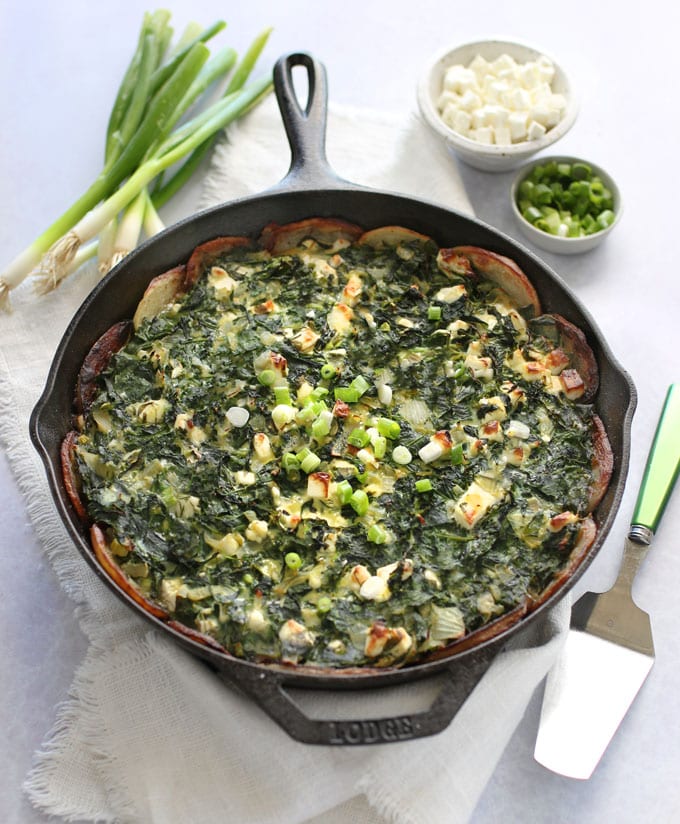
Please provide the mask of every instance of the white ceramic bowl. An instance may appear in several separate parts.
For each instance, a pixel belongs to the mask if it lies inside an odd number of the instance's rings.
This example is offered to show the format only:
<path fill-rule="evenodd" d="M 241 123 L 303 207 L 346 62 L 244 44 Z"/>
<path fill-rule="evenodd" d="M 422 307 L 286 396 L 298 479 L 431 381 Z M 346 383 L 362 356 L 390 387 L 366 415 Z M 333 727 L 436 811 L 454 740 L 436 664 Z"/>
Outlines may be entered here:
<path fill-rule="evenodd" d="M 541 50 L 517 42 L 493 39 L 474 42 L 443 50 L 429 62 L 418 83 L 417 96 L 419 108 L 425 121 L 445 142 L 448 148 L 469 165 L 485 171 L 501 172 L 516 168 L 534 154 L 559 140 L 571 127 L 575 121 L 578 107 L 572 86 L 563 68 L 551 57 Z M 537 139 L 526 140 L 508 145 L 487 145 L 458 133 L 445 123 L 437 109 L 437 102 L 441 93 L 444 75 L 449 67 L 459 64 L 468 66 L 477 54 L 491 62 L 505 53 L 519 63 L 533 61 L 542 56 L 548 57 L 554 65 L 555 73 L 551 86 L 553 92 L 564 96 L 566 100 L 566 109 L 560 121 Z"/>
<path fill-rule="evenodd" d="M 578 254 L 594 248 L 607 238 L 620 221 L 623 205 L 619 188 L 613 178 L 602 168 L 589 160 L 572 156 L 545 156 L 525 165 L 516 176 L 512 184 L 510 193 L 512 210 L 521 232 L 536 246 L 547 251 L 560 254 Z M 559 163 L 570 163 L 581 162 L 590 166 L 594 174 L 600 177 L 607 188 L 612 192 L 614 220 L 610 226 L 593 234 L 580 237 L 563 237 L 547 233 L 537 228 L 522 216 L 517 201 L 519 185 L 530 173 L 535 166 L 542 165 L 553 161 Z"/>

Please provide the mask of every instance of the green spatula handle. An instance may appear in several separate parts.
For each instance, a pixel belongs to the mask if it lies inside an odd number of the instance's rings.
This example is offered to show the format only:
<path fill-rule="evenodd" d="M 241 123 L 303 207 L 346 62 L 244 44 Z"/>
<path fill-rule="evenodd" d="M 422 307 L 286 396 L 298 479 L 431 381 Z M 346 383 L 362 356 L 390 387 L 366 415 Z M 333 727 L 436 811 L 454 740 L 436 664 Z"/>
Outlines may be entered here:
<path fill-rule="evenodd" d="M 631 523 L 633 527 L 644 527 L 653 534 L 657 528 L 672 490 L 680 469 L 680 384 L 672 384 L 669 388 L 658 424 L 647 462 Z"/>

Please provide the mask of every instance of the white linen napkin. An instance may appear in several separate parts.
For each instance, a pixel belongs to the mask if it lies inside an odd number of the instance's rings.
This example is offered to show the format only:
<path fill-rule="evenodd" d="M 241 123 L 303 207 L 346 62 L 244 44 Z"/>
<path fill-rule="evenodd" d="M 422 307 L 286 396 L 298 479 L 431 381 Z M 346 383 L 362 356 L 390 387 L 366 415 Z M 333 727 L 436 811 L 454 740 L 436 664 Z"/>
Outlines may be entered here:
<path fill-rule="evenodd" d="M 42 466 L 28 439 L 27 420 L 44 384 L 52 354 L 73 312 L 98 280 L 94 267 L 83 269 L 52 294 L 37 300 L 26 285 L 13 294 L 14 314 L 0 318 L 0 436 L 25 497 L 28 512 L 63 585 L 75 603 L 75 615 L 90 641 L 90 649 L 75 676 L 69 701 L 61 707 L 24 787 L 35 807 L 68 820 L 165 824 L 218 821 L 254 824 L 308 822 L 429 824 L 466 822 L 533 693 L 554 660 L 563 641 L 568 619 L 568 604 L 563 602 L 544 623 L 514 637 L 512 647 L 500 655 L 446 730 L 436 736 L 408 742 L 350 748 L 303 745 L 292 740 L 251 701 L 229 688 L 201 663 L 150 628 L 116 599 L 81 559 L 53 508 Z M 444 149 L 413 115 L 407 120 L 367 111 L 330 107 L 327 152 L 332 167 L 340 175 L 355 182 L 425 198 L 461 211 L 472 212 L 456 168 Z M 266 189 L 285 176 L 290 155 L 273 97 L 252 112 L 217 149 L 200 205 L 205 206 Z M 418 684 L 398 688 L 396 700 L 401 707 L 431 700 L 434 684 Z M 378 715 L 385 693 L 350 695 L 356 718 Z M 320 701 L 327 718 L 339 715 L 348 696 L 311 695 L 311 715 Z"/>

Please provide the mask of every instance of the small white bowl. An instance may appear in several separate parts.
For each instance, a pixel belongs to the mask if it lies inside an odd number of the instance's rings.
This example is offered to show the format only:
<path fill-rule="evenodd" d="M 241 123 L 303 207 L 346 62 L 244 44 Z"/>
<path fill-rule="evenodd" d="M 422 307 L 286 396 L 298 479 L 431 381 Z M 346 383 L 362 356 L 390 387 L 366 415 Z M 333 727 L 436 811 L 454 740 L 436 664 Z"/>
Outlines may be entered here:
<path fill-rule="evenodd" d="M 563 68 L 551 57 L 541 50 L 517 42 L 494 39 L 474 42 L 443 50 L 432 59 L 424 71 L 418 84 L 417 97 L 421 113 L 426 122 L 445 142 L 448 148 L 467 164 L 484 171 L 501 172 L 516 168 L 534 154 L 559 140 L 572 126 L 576 118 L 578 107 L 572 86 Z M 560 121 L 539 138 L 506 145 L 486 145 L 455 131 L 445 123 L 437 109 L 437 101 L 441 93 L 444 75 L 449 66 L 460 64 L 466 66 L 478 55 L 490 62 L 506 53 L 520 64 L 535 60 L 541 56 L 548 57 L 554 65 L 555 73 L 551 86 L 553 92 L 563 95 L 566 100 L 566 109 Z"/>
<path fill-rule="evenodd" d="M 521 232 L 536 246 L 547 251 L 560 254 L 577 254 L 591 250 L 604 241 L 618 224 L 622 215 L 623 205 L 619 188 L 613 178 L 599 166 L 589 160 L 572 156 L 548 156 L 539 158 L 523 167 L 513 181 L 510 193 L 512 210 Z M 518 207 L 517 197 L 520 184 L 531 172 L 535 166 L 544 165 L 553 161 L 559 163 L 571 163 L 580 162 L 589 165 L 594 174 L 600 177 L 605 185 L 612 193 L 614 220 L 610 226 L 593 234 L 580 237 L 561 237 L 538 229 L 523 217 Z"/>

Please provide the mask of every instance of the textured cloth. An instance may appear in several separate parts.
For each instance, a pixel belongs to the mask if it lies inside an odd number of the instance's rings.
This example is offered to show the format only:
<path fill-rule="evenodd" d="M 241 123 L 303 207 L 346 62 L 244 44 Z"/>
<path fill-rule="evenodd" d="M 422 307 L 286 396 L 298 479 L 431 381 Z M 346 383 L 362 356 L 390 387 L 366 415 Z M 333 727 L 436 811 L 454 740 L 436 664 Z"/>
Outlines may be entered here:
<path fill-rule="evenodd" d="M 115 598 L 80 558 L 54 509 L 41 463 L 28 438 L 28 417 L 42 390 L 53 353 L 74 311 L 97 281 L 94 267 L 84 268 L 48 297 L 36 300 L 27 284 L 13 295 L 14 314 L 0 318 L 0 436 L 25 497 L 29 514 L 66 591 L 75 601 L 75 613 L 91 645 L 75 676 L 70 699 L 60 710 L 24 786 L 34 805 L 66 819 L 165 824 L 216 821 L 257 824 L 322 821 L 326 824 L 384 822 L 435 824 L 466 822 L 533 693 L 557 655 L 569 620 L 566 601 L 542 625 L 535 624 L 513 638 L 512 648 L 501 653 L 447 729 L 436 736 L 408 742 L 351 748 L 308 746 L 293 741 L 250 700 L 233 691 L 201 663 L 149 627 Z M 328 159 L 336 173 L 357 183 L 414 195 L 469 213 L 471 209 L 453 161 L 414 116 L 407 123 L 387 115 L 331 107 L 328 130 Z M 202 194 L 202 207 L 265 190 L 285 176 L 290 154 L 273 97 L 236 126 L 217 150 Z M 353 715 L 358 718 L 380 715 L 382 703 L 391 699 L 393 713 L 430 706 L 438 681 L 351 695 Z M 348 695 L 308 694 L 310 715 L 319 710 L 327 717 L 340 717 Z"/>

